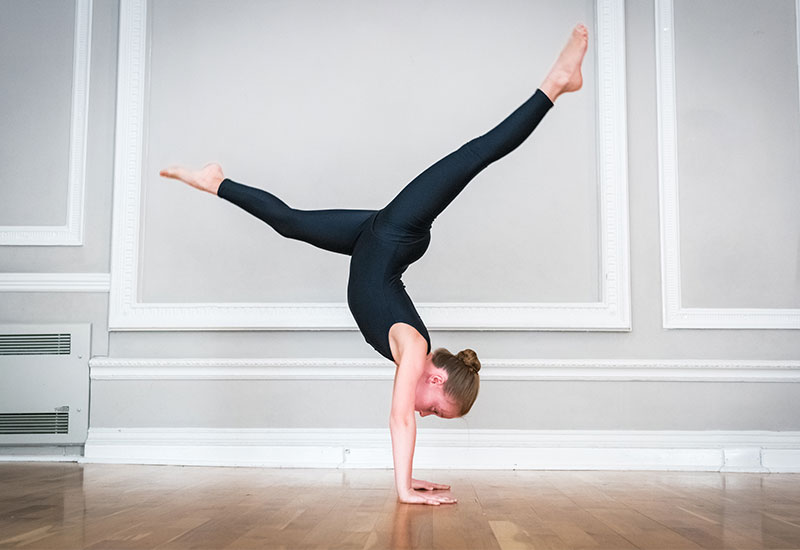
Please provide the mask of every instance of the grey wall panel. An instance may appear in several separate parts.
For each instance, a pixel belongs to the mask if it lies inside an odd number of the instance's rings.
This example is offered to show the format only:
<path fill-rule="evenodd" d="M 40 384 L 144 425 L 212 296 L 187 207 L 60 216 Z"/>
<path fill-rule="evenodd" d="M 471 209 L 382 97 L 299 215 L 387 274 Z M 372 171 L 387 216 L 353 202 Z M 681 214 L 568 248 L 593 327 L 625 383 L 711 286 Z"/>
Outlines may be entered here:
<path fill-rule="evenodd" d="M 112 189 L 114 153 L 114 116 L 116 87 L 118 23 L 118 4 L 114 2 L 93 2 L 90 62 L 90 80 L 88 114 L 87 154 L 84 206 L 84 244 L 78 247 L 42 247 L 0 246 L 0 270 L 11 272 L 108 272 L 110 260 Z M 36 179 L 35 185 L 47 184 L 46 193 L 63 192 L 66 198 L 67 167 L 65 163 L 62 172 L 57 177 Z M 28 167 L 37 168 L 35 163 L 48 158 L 50 147 L 25 146 L 32 158 L 21 157 L 12 164 L 24 161 Z M 67 118 L 64 134 L 65 143 L 57 145 L 54 152 L 62 152 L 67 163 L 69 122 Z M 4 175 L 0 181 L 0 203 L 10 181 Z M 55 7 L 56 13 L 69 3 L 49 2 L 46 6 Z M 74 13 L 66 13 L 62 15 L 73 25 Z M 64 46 L 71 56 L 72 46 L 70 34 L 70 42 Z M 22 222 L 26 225 L 37 223 L 33 218 Z M 40 86 L 29 92 L 35 97 Z M 65 203 L 60 206 L 59 212 L 64 212 Z M 0 156 L 8 150 L 3 147 Z M 67 63 L 71 71 L 71 58 Z M 20 205 L 16 199 L 10 203 Z M 0 218 L 0 225 L 6 223 Z"/>
<path fill-rule="evenodd" d="M 794 384 L 590 382 L 490 382 L 482 383 L 480 398 L 466 418 L 451 420 L 429 417 L 417 419 L 418 428 L 485 429 L 718 430 L 800 430 L 800 385 Z M 94 381 L 90 423 L 95 427 L 311 428 L 388 428 L 391 381 L 249 381 Z"/>
<path fill-rule="evenodd" d="M 800 357 L 800 341 L 791 331 L 731 331 L 715 330 L 691 331 L 666 331 L 660 326 L 661 318 L 657 303 L 642 311 L 635 333 L 593 333 L 480 331 L 431 331 L 432 347 L 445 347 L 454 352 L 467 347 L 472 348 L 485 358 L 618 359 L 711 359 L 796 360 Z M 357 331 L 227 331 L 221 332 L 139 331 L 126 333 L 116 332 L 110 334 L 110 354 L 116 357 L 305 357 L 346 358 L 378 357 Z"/>
<path fill-rule="evenodd" d="M 66 223 L 70 133 L 75 5 L 72 1 L 52 2 L 44 0 L 5 0 L 0 3 L 0 52 L 0 72 L 3 76 L 3 92 L 0 96 L 0 117 L 4 128 L 0 136 L 0 164 L 3 168 L 0 190 L 0 226 L 35 225 L 61 225 Z"/>
<path fill-rule="evenodd" d="M 283 238 L 239 208 L 157 175 L 159 168 L 177 162 L 197 167 L 218 160 L 231 179 L 271 191 L 297 209 L 381 208 L 409 181 L 438 159 L 496 125 L 535 91 L 576 20 L 593 26 L 593 2 L 547 3 L 507 2 L 503 10 L 479 1 L 445 1 L 402 4 L 352 1 L 332 3 L 276 1 L 243 3 L 240 10 L 212 2 L 151 2 L 151 48 L 145 144 L 141 295 L 142 302 L 255 302 L 344 301 L 347 260 Z M 483 172 L 435 223 L 433 244 L 424 259 L 410 268 L 405 281 L 417 301 L 528 301 L 593 302 L 598 300 L 598 206 L 593 46 L 585 71 L 586 93 L 567 98 L 520 149 Z M 215 33 L 195 33 L 213 22 Z"/>
<path fill-rule="evenodd" d="M 772 1 L 738 0 L 724 3 L 675 0 L 675 57 L 677 93 L 682 293 L 684 307 L 729 307 L 796 308 L 800 306 L 800 260 L 797 253 L 800 233 L 800 103 L 798 99 L 798 29 L 795 0 Z"/>
<path fill-rule="evenodd" d="M 108 297 L 105 293 L 38 292 L 32 293 L 0 292 L 0 324 L 40 324 L 91 323 L 91 355 L 107 355 L 108 351 L 107 323 Z"/>

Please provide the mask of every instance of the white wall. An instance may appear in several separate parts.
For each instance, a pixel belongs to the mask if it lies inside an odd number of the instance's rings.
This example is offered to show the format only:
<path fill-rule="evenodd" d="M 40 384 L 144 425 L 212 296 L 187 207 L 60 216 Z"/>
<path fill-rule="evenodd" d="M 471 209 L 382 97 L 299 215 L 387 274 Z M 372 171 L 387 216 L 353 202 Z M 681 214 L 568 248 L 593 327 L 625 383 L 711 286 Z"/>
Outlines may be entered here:
<path fill-rule="evenodd" d="M 141 156 L 137 300 L 143 304 L 343 302 L 348 259 L 278 237 L 266 225 L 226 202 L 156 176 L 162 165 L 219 161 L 232 179 L 274 192 L 299 208 L 378 208 L 427 165 L 498 122 L 535 90 L 575 20 L 586 21 L 595 37 L 593 2 L 503 2 L 503 9 L 480 2 L 386 3 L 241 2 L 236 4 L 155 1 L 148 12 L 149 49 Z M 630 238 L 631 331 L 433 330 L 434 346 L 475 348 L 488 364 L 480 398 L 467 419 L 448 422 L 431 418 L 419 420 L 420 427 L 538 430 L 690 430 L 769 431 L 800 430 L 800 387 L 797 382 L 800 339 L 793 329 L 665 329 L 663 325 L 660 206 L 656 4 L 630 1 L 625 5 L 626 107 Z M 674 24 L 682 305 L 691 308 L 798 308 L 800 297 L 797 155 L 799 128 L 795 3 L 787 0 L 753 12 L 756 2 L 675 3 Z M 411 296 L 422 302 L 591 302 L 599 300 L 600 239 L 596 43 L 591 44 L 582 93 L 564 97 L 521 149 L 484 171 L 434 224 L 432 248 L 404 277 Z M 186 330 L 180 326 L 108 332 L 107 293 L 0 292 L 0 322 L 93 322 L 93 356 L 124 360 L 92 381 L 91 428 L 385 428 L 391 376 L 378 380 L 283 379 L 248 375 L 223 366 L 224 379 L 192 379 L 192 365 L 171 381 L 156 370 L 132 380 L 120 373 L 141 368 L 143 358 L 288 358 L 365 358 L 384 376 L 388 370 L 355 330 Z M 118 66 L 119 6 L 111 1 L 93 4 L 86 176 L 85 243 L 79 247 L 0 246 L 3 273 L 111 272 L 115 113 Z M 24 186 L 26 167 L 46 154 L 56 160 L 68 134 L 63 117 L 47 116 L 42 123 L 63 141 L 40 150 L 31 145 L 7 161 L 0 225 L 51 223 L 49 218 L 20 220 L 17 213 L 32 206 L 32 187 Z M 563 380 L 546 380 L 542 360 L 598 360 L 600 372 L 611 372 L 613 362 L 637 359 L 664 376 L 654 381 L 588 379 L 569 368 Z M 43 56 L 33 58 L 26 108 L 39 114 L 44 97 L 34 93 L 54 79 L 61 103 L 69 91 L 62 68 L 72 60 Z M 3 10 L 26 15 L 29 27 L 48 19 L 68 44 L 73 15 L 5 1 Z M 510 359 L 521 359 L 532 376 L 515 380 L 491 379 L 491 365 Z M 747 382 L 737 363 L 744 360 L 791 376 Z M 35 178 L 35 185 L 61 197 L 67 184 L 62 168 Z M 716 359 L 725 381 L 692 377 L 693 363 Z M 2 150 L 22 142 L 5 126 Z M 687 360 L 678 375 L 663 365 L 673 360 Z M 3 113 L 24 110 L 3 97 Z M 466 258 L 476 269 L 455 269 Z M 715 33 L 703 33 L 713 20 Z"/>

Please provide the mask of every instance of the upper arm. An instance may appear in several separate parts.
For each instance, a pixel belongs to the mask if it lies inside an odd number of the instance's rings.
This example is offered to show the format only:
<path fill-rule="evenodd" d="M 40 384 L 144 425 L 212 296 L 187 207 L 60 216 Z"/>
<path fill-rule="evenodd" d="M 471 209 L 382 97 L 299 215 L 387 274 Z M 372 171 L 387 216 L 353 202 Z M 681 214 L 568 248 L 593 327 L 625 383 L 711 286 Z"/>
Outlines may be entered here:
<path fill-rule="evenodd" d="M 427 354 L 427 342 L 413 327 L 407 327 L 412 330 L 400 330 L 393 334 L 396 344 L 396 354 L 397 367 L 394 381 L 391 411 L 391 419 L 400 419 L 413 418 L 414 412 L 415 395 L 417 382 L 422 375 Z"/>

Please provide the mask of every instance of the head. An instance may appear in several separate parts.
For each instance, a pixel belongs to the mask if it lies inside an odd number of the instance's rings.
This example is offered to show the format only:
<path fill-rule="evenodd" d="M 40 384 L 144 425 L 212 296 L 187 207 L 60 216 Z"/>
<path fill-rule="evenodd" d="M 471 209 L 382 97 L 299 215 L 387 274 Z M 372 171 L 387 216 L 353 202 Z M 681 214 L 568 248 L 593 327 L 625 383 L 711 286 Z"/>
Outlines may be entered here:
<path fill-rule="evenodd" d="M 472 349 L 465 349 L 454 355 L 444 348 L 439 348 L 429 355 L 425 371 L 417 383 L 415 402 L 415 408 L 423 417 L 432 414 L 445 418 L 461 417 L 469 412 L 478 394 L 480 362 Z"/>

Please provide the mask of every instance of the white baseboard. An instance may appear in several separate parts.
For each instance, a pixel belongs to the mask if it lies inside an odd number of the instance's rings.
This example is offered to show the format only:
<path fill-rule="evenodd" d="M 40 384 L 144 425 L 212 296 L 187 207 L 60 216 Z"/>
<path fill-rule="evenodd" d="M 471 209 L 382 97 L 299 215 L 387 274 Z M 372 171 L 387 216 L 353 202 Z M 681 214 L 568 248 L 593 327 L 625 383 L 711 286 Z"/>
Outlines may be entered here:
<path fill-rule="evenodd" d="M 467 469 L 620 470 L 667 470 L 776 473 L 781 472 L 800 472 L 800 432 L 730 431 L 551 431 L 431 429 L 418 431 L 414 465 L 421 469 Z M 392 458 L 389 431 L 384 429 L 340 430 L 293 429 L 90 428 L 82 462 L 105 463 L 252 466 L 291 468 L 392 468 Z"/>
<path fill-rule="evenodd" d="M 56 455 L 6 455 L 2 454 L 2 450 L 0 448 L 0 462 L 80 462 L 82 457 L 76 455 L 72 456 Z"/>
<path fill-rule="evenodd" d="M 0 462 L 76 462 L 82 457 L 83 445 L 0 445 Z"/>

